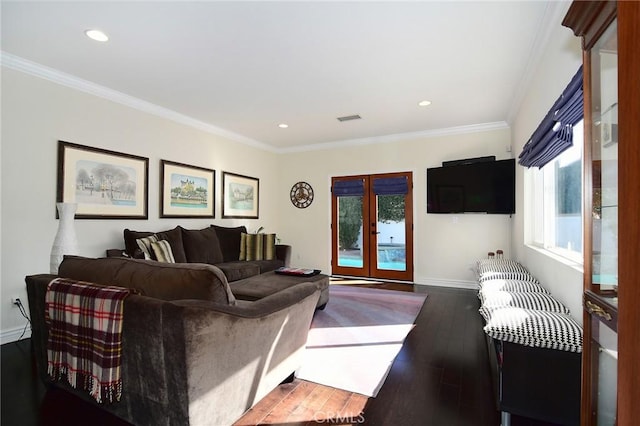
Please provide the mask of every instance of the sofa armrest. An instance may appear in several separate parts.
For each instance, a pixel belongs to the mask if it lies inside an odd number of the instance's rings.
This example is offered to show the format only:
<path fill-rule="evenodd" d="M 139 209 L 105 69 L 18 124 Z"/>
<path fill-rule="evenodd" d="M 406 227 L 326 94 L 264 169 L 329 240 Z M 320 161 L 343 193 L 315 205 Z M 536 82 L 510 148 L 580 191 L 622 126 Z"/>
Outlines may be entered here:
<path fill-rule="evenodd" d="M 222 306 L 214 303 L 199 301 L 176 301 L 168 303 L 175 309 L 175 317 L 182 320 L 184 341 L 184 365 L 188 365 L 187 376 L 189 400 L 189 420 L 191 424 L 231 424 L 245 412 L 300 367 L 310 325 L 319 295 L 317 287 L 312 283 L 303 283 L 257 301 L 240 303 L 236 306 Z"/>
<path fill-rule="evenodd" d="M 122 369 L 123 393 L 119 403 L 98 406 L 134 424 L 231 424 L 300 366 L 302 354 L 319 293 L 314 283 L 301 283 L 255 302 L 241 302 L 236 306 L 201 300 L 166 301 L 139 295 L 128 295 L 124 304 Z M 38 372 L 43 381 L 48 385 L 46 344 L 48 335 L 45 319 L 45 296 L 47 285 L 56 275 L 26 276 L 27 290 L 32 321 L 32 339 Z M 91 397 L 61 382 L 56 384 L 93 405 L 99 405 Z"/>
<path fill-rule="evenodd" d="M 124 249 L 106 249 L 106 257 L 129 257 Z"/>
<path fill-rule="evenodd" d="M 284 266 L 288 267 L 290 266 L 291 256 L 292 247 L 289 245 L 285 245 L 277 244 L 276 247 L 276 258 L 284 262 Z"/>

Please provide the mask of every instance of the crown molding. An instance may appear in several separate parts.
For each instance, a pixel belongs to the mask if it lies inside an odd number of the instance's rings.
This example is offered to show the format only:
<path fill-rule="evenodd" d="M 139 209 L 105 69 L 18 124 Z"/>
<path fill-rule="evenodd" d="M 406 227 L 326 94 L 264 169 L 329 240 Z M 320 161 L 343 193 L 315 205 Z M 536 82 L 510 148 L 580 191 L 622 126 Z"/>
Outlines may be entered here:
<path fill-rule="evenodd" d="M 510 128 L 508 124 L 504 121 L 422 131 L 337 141 L 285 148 L 278 148 L 243 136 L 212 125 L 160 106 L 57 70 L 0 50 L 0 62 L 2 66 L 31 75 L 114 102 L 218 136 L 270 152 L 281 154 L 285 153 L 302 152 L 386 143 L 390 143 L 422 138 L 454 135 L 487 131 Z"/>
<path fill-rule="evenodd" d="M 509 109 L 507 113 L 507 123 L 512 124 L 524 101 L 525 95 L 529 90 L 535 74 L 543 56 L 551 40 L 553 32 L 558 28 L 572 1 L 567 0 L 562 0 L 560 1 L 551 1 L 547 3 L 544 13 L 540 21 L 540 28 L 531 46 L 524 72 L 516 90 Z"/>
<path fill-rule="evenodd" d="M 223 129 L 171 110 L 126 94 L 94 83 L 60 71 L 5 52 L 0 50 L 0 61 L 2 66 L 8 68 L 31 75 L 74 89 L 150 114 L 182 124 L 218 136 L 264 150 L 274 152 L 275 148 L 269 145 Z"/>
<path fill-rule="evenodd" d="M 286 148 L 276 150 L 277 153 L 290 153 L 311 151 L 340 148 L 352 146 L 360 146 L 385 143 L 392 143 L 418 139 L 474 133 L 497 130 L 509 129 L 509 124 L 503 120 L 498 122 L 486 123 L 438 129 L 380 136 L 337 141 Z"/>

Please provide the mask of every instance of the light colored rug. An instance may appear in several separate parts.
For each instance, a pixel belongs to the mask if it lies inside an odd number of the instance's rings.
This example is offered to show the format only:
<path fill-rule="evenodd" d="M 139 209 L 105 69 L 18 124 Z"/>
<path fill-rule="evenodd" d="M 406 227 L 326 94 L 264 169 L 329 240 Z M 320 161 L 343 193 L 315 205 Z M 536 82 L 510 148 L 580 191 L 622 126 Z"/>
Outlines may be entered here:
<path fill-rule="evenodd" d="M 316 312 L 310 329 L 302 367 L 296 373 L 297 378 L 369 396 L 375 397 L 386 378 L 392 364 L 402 346 L 404 339 L 414 326 L 414 321 L 428 295 L 423 294 L 339 285 L 331 285 L 329 302 L 325 310 Z"/>

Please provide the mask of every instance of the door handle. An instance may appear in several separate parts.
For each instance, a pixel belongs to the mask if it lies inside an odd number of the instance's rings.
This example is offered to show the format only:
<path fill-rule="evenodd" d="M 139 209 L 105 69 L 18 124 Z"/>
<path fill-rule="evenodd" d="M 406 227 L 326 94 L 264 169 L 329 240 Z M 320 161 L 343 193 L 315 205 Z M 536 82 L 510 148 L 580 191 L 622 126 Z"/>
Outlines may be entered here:
<path fill-rule="evenodd" d="M 611 314 L 607 312 L 607 311 L 598 305 L 587 300 L 585 303 L 585 307 L 587 311 L 591 314 L 594 314 L 608 321 L 612 320 Z"/>

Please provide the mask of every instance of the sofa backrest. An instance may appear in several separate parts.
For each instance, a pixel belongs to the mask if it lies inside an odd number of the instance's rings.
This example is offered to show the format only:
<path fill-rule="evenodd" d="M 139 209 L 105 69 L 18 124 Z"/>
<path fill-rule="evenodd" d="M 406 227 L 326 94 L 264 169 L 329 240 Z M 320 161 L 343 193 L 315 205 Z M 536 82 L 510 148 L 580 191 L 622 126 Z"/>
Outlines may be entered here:
<path fill-rule="evenodd" d="M 145 260 L 124 258 L 89 258 L 66 255 L 60 265 L 58 275 L 62 277 L 91 282 L 104 285 L 112 285 L 130 288 L 142 295 L 163 300 L 171 300 L 194 299 L 211 301 L 231 305 L 235 305 L 235 298 L 230 289 L 224 273 L 218 268 L 212 265 L 195 263 L 191 264 L 181 263 L 163 263 Z"/>
<path fill-rule="evenodd" d="M 132 258 L 143 259 L 144 255 L 136 240 L 154 235 L 160 240 L 166 240 L 169 244 L 176 263 L 194 262 L 214 264 L 239 260 L 241 237 L 241 233 L 247 233 L 246 226 L 232 227 L 224 227 L 211 224 L 208 228 L 191 230 L 178 226 L 172 229 L 159 232 L 124 230 L 125 253 Z"/>

